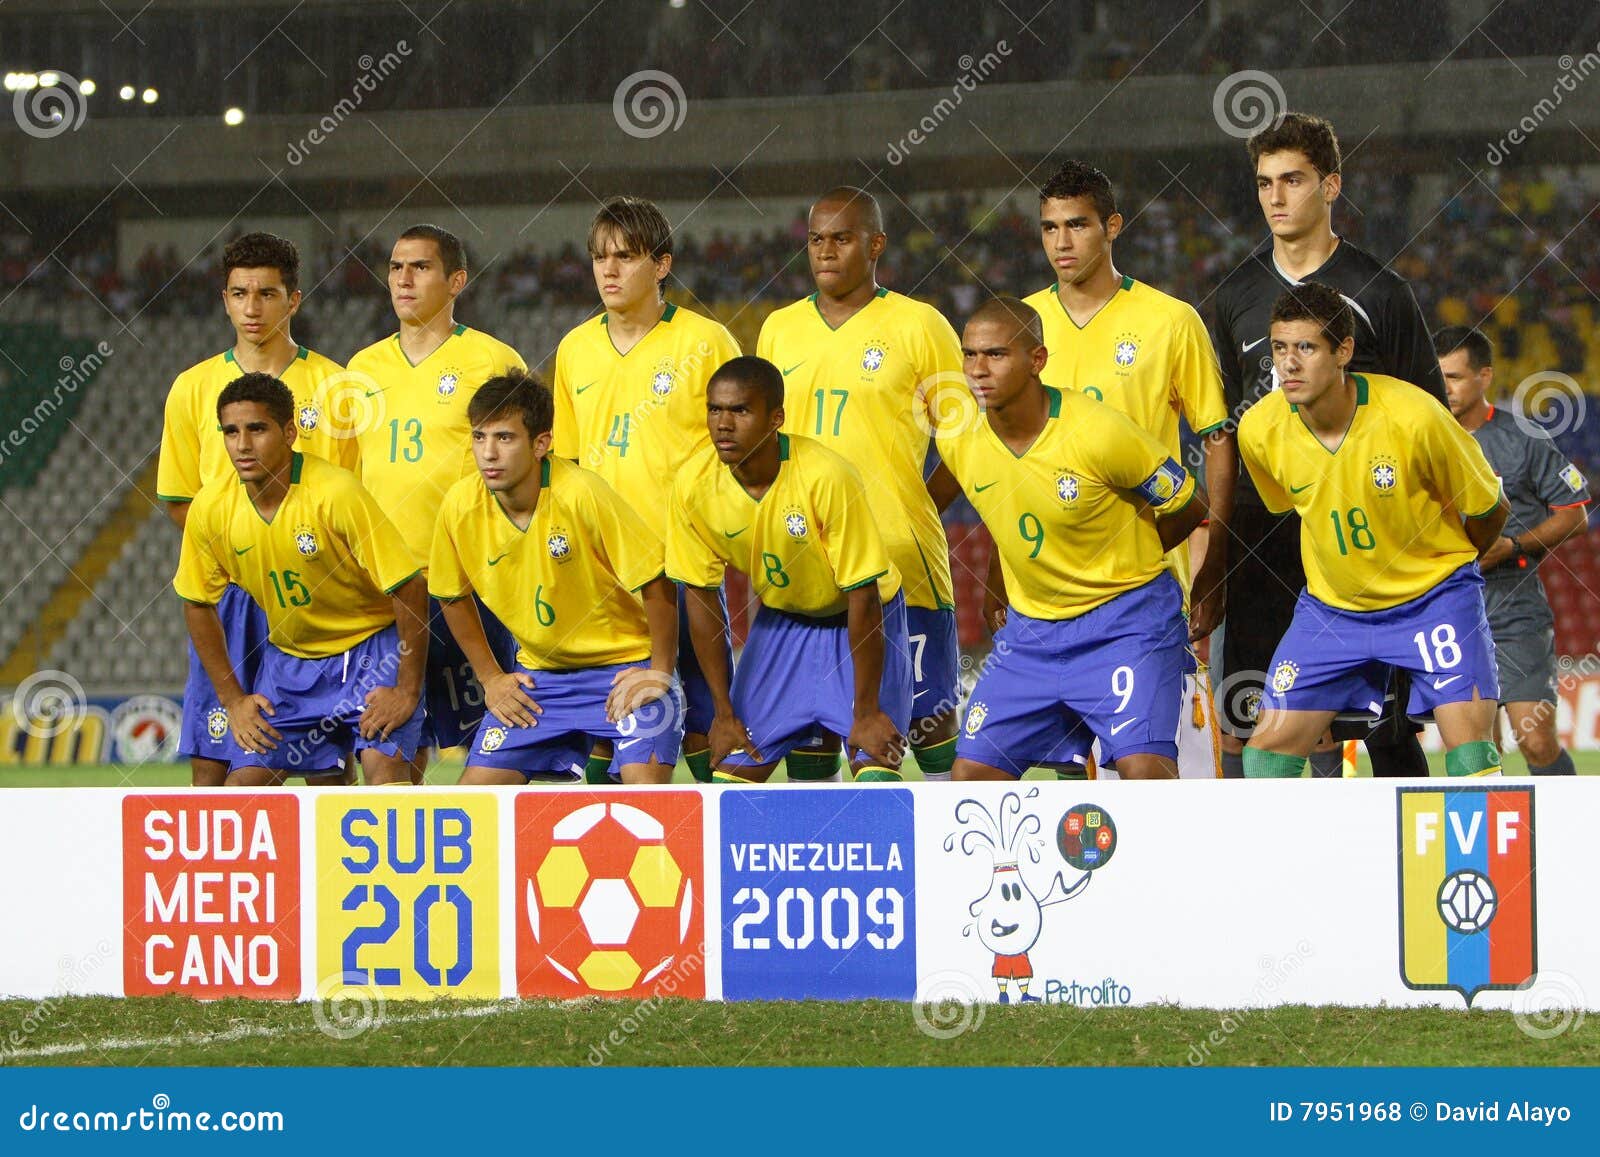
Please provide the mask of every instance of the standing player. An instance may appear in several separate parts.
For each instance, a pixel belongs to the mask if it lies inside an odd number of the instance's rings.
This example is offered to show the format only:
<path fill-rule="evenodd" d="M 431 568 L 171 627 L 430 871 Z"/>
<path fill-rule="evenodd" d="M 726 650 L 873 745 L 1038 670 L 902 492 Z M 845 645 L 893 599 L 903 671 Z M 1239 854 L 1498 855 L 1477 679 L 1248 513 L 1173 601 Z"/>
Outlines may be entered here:
<path fill-rule="evenodd" d="M 996 298 L 977 309 L 961 336 L 966 376 L 986 417 L 970 430 L 939 438 L 939 451 L 994 537 L 1011 605 L 970 701 L 953 771 L 957 780 L 1017 778 L 1032 765 L 1082 761 L 1095 739 L 1123 779 L 1176 778 L 1179 703 L 1188 638 L 1180 588 L 1166 568 L 1163 555 L 1197 528 L 1207 509 L 1192 478 L 1159 441 L 1113 409 L 1077 392 L 1052 389 L 1040 381 L 1047 356 L 1037 312 L 1016 298 Z"/>
<path fill-rule="evenodd" d="M 1216 357 L 1202 321 L 1191 306 L 1116 270 L 1112 246 L 1124 227 L 1110 180 L 1098 168 L 1070 159 L 1040 188 L 1040 229 L 1044 250 L 1057 275 L 1057 283 L 1024 299 L 1040 315 L 1048 358 L 1043 377 L 1058 386 L 1078 390 L 1112 405 L 1165 446 L 1172 458 L 1181 461 L 1180 417 L 1206 442 L 1205 476 L 1212 528 L 1168 553 L 1168 567 L 1187 594 L 1191 638 L 1198 643 L 1208 638 L 1222 618 L 1229 539 L 1218 513 L 1231 511 L 1238 464 Z M 1203 729 L 1193 770 L 1209 778 L 1217 775 L 1212 725 Z M 1186 702 L 1211 699 L 1203 674 L 1197 673 L 1181 698 Z M 1204 554 L 1191 586 L 1190 545 Z"/>
<path fill-rule="evenodd" d="M 1345 295 L 1357 320 L 1351 372 L 1384 374 L 1418 386 L 1443 404 L 1446 396 L 1427 327 L 1408 284 L 1375 257 L 1336 236 L 1331 227 L 1331 209 L 1341 190 L 1341 156 L 1334 130 L 1326 119 L 1288 112 L 1278 124 L 1249 138 L 1259 203 L 1272 235 L 1224 278 L 1216 293 L 1215 339 L 1229 408 L 1235 420 L 1277 386 L 1267 344 L 1271 311 L 1280 294 L 1313 278 Z M 1241 775 L 1243 742 L 1251 731 L 1260 675 L 1293 615 L 1295 599 L 1306 580 L 1300 564 L 1298 521 L 1270 514 L 1247 477 L 1242 477 L 1228 524 L 1233 537 L 1221 668 L 1230 692 L 1218 706 L 1224 731 L 1224 773 Z M 1427 775 L 1427 762 L 1403 710 L 1403 676 L 1395 689 L 1394 706 L 1365 739 L 1374 775 Z M 1337 747 L 1327 746 L 1312 755 L 1313 774 L 1339 776 L 1341 760 Z"/>
<path fill-rule="evenodd" d="M 705 385 L 714 370 L 740 353 L 737 343 L 720 323 L 665 301 L 663 290 L 673 261 L 670 225 L 653 202 L 623 195 L 606 201 L 592 221 L 587 244 L 604 311 L 566 334 L 557 350 L 553 383 L 556 413 L 554 453 L 597 472 L 639 516 L 657 513 L 678 472 L 691 457 L 709 446 L 705 414 Z M 688 639 L 686 600 L 680 591 L 680 637 L 678 662 L 688 706 L 683 755 L 697 781 L 710 782 L 710 765 L 706 739 L 713 709 Z M 599 779 L 610 758 L 598 749 L 588 771 Z"/>
<path fill-rule="evenodd" d="M 843 737 L 854 778 L 863 781 L 897 781 L 912 704 L 912 679 L 902 584 L 868 508 L 862 477 L 843 458 L 811 438 L 779 433 L 785 419 L 783 378 L 778 368 L 760 358 L 740 357 L 719 368 L 707 386 L 707 415 L 713 450 L 698 456 L 674 485 L 668 527 L 667 572 L 688 589 L 692 640 L 716 708 L 708 737 L 715 778 L 724 783 L 764 782 L 787 751 L 820 728 Z M 731 683 L 722 642 L 727 626 L 718 592 L 729 564 L 746 573 L 761 604 Z"/>
<path fill-rule="evenodd" d="M 388 285 L 400 328 L 396 334 L 358 352 L 349 363 L 350 372 L 365 375 L 373 409 L 360 434 L 360 479 L 398 525 L 418 566 L 427 567 L 439 506 L 447 489 L 474 470 L 466 405 L 481 383 L 508 370 L 527 368 L 515 350 L 486 334 L 454 321 L 454 304 L 469 280 L 465 252 L 458 238 L 438 226 L 423 224 L 406 229 L 394 246 L 389 265 Z M 471 667 L 444 623 L 438 602 L 432 602 L 429 619 L 431 638 L 423 693 L 427 720 L 412 782 L 421 783 L 430 748 L 459 746 L 473 734 L 483 714 L 482 690 L 472 678 Z M 505 628 L 489 616 L 483 625 L 501 663 L 510 664 L 515 646 Z"/>
<path fill-rule="evenodd" d="M 421 687 L 427 642 L 425 585 L 401 535 L 351 472 L 294 451 L 297 433 L 293 393 L 268 373 L 250 373 L 228 385 L 217 400 L 216 419 L 238 480 L 223 478 L 203 486 L 188 515 L 174 589 L 186 601 L 185 616 L 193 644 L 228 713 L 233 740 L 242 749 L 226 779 L 230 786 L 279 786 L 288 775 L 343 772 L 342 757 L 354 747 L 370 784 L 406 783 L 422 727 Z M 231 660 L 216 607 L 231 582 L 244 589 L 265 612 L 270 632 L 247 688 Z"/>
<path fill-rule="evenodd" d="M 960 377 L 959 343 L 948 322 L 933 307 L 878 286 L 875 269 L 887 242 L 878 201 L 861 189 L 842 187 L 829 191 L 811 207 L 808 217 L 808 257 L 817 292 L 768 316 L 759 335 L 757 354 L 781 368 L 785 387 L 786 432 L 816 439 L 848 460 L 862 474 L 873 517 L 903 582 L 915 683 L 911 746 L 926 779 L 947 779 L 955 754 L 958 646 L 946 535 L 923 474 L 931 433 L 943 422 L 970 409 Z M 834 779 L 836 756 L 798 752 L 788 765 L 791 780 Z"/>
<path fill-rule="evenodd" d="M 457 482 L 445 497 L 431 555 L 429 588 L 484 688 L 487 712 L 474 739 L 462 783 L 520 785 L 536 777 L 569 779 L 579 774 L 596 738 L 614 744 L 622 783 L 669 783 L 678 756 L 682 733 L 681 693 L 673 686 L 678 620 L 675 588 L 665 577 L 663 542 L 600 476 L 551 455 L 553 404 L 549 388 L 517 370 L 484 383 L 467 407 L 478 474 Z M 466 597 L 474 592 L 511 631 L 519 646 L 514 668 L 501 668 Z"/>
<path fill-rule="evenodd" d="M 1584 476 L 1564 458 L 1550 438 L 1529 433 L 1516 419 L 1486 401 L 1493 379 L 1493 350 L 1487 338 L 1477 330 L 1456 325 L 1433 335 L 1454 416 L 1475 438 L 1504 486 L 1511 513 L 1504 532 L 1478 561 L 1485 578 L 1486 613 L 1494 641 L 1501 700 L 1531 775 L 1576 774 L 1572 758 L 1560 745 L 1556 727 L 1556 664 L 1554 618 L 1537 570 L 1541 560 L 1562 543 L 1585 530 L 1589 496 Z"/>
<path fill-rule="evenodd" d="M 1345 296 L 1331 287 L 1307 282 L 1280 296 L 1272 312 L 1269 343 L 1281 388 L 1251 408 L 1239 425 L 1240 452 L 1268 512 L 1300 514 L 1300 544 L 1307 581 L 1289 627 L 1271 659 L 1260 719 L 1244 755 L 1246 777 L 1298 777 L 1313 746 L 1341 711 L 1380 713 L 1391 666 L 1412 674 L 1407 715 L 1433 714 L 1446 748 L 1446 772 L 1453 776 L 1499 772 L 1500 758 L 1491 738 L 1499 692 L 1477 561 L 1493 546 L 1509 512 L 1497 479 L 1477 444 L 1446 411 L 1410 384 L 1382 375 L 1353 373 L 1355 313 Z"/>
<path fill-rule="evenodd" d="M 260 232 L 241 235 L 223 250 L 223 301 L 236 336 L 233 347 L 188 369 L 176 378 L 166 399 L 156 490 L 173 522 L 182 530 L 192 501 L 203 486 L 234 474 L 223 439 L 215 430 L 217 400 L 224 388 L 244 373 L 265 372 L 285 382 L 293 396 L 299 450 L 354 470 L 357 460 L 357 442 L 339 424 L 350 400 L 338 364 L 294 342 L 289 326 L 300 305 L 298 251 L 291 241 Z M 198 787 L 220 786 L 225 782 L 230 756 L 228 716 L 195 651 L 190 647 L 179 753 L 190 757 L 193 784 Z M 242 589 L 230 585 L 217 603 L 231 663 L 247 679 L 254 673 L 257 652 L 267 639 L 266 617 Z"/>

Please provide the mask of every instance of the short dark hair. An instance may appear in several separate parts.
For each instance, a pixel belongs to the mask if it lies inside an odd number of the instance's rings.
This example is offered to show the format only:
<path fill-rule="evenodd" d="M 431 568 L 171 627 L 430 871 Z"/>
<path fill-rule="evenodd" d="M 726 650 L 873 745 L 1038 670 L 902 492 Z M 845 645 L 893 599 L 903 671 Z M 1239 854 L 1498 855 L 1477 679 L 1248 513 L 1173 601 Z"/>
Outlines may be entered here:
<path fill-rule="evenodd" d="M 745 355 L 728 360 L 714 372 L 708 382 L 708 387 L 720 381 L 727 381 L 756 391 L 761 395 L 769 410 L 783 409 L 785 397 L 783 375 L 773 363 L 759 356 Z"/>
<path fill-rule="evenodd" d="M 468 268 L 466 251 L 459 237 L 437 225 L 423 223 L 411 226 L 401 233 L 398 240 L 420 239 L 433 241 L 437 246 L 441 263 L 447 277 L 459 271 L 464 271 Z"/>
<path fill-rule="evenodd" d="M 593 219 L 589 232 L 587 245 L 590 258 L 602 256 L 598 247 L 602 234 L 615 231 L 629 251 L 649 254 L 655 261 L 673 253 L 673 243 L 670 224 L 657 205 L 645 198 L 624 195 L 611 197 L 603 203 Z"/>
<path fill-rule="evenodd" d="M 1302 321 L 1314 321 L 1335 350 L 1354 334 L 1354 314 L 1348 301 L 1336 290 L 1320 283 L 1306 282 L 1287 290 L 1275 301 L 1270 318 L 1271 323 Z"/>
<path fill-rule="evenodd" d="M 1328 120 L 1311 114 L 1288 112 L 1275 124 L 1250 137 L 1247 146 L 1252 166 L 1258 165 L 1261 155 L 1290 150 L 1303 153 L 1322 177 L 1341 172 L 1342 163 L 1340 149 L 1334 129 Z"/>
<path fill-rule="evenodd" d="M 1039 191 L 1041 205 L 1048 200 L 1089 197 L 1103 224 L 1117 212 L 1113 185 L 1104 172 L 1082 161 L 1070 159 L 1061 165 L 1041 187 Z"/>
<path fill-rule="evenodd" d="M 222 257 L 222 269 L 225 281 L 234 268 L 272 268 L 279 272 L 286 292 L 292 294 L 298 290 L 300 260 L 296 246 L 290 240 L 265 232 L 252 232 L 237 237 L 225 246 Z"/>
<path fill-rule="evenodd" d="M 520 415 L 530 438 L 552 430 L 554 411 L 552 391 L 537 376 L 524 370 L 513 369 L 503 374 L 492 377 L 482 384 L 469 401 L 467 411 L 470 425 L 475 428 L 491 420 L 506 418 L 513 414 Z"/>
<path fill-rule="evenodd" d="M 240 403 L 257 403 L 265 406 L 274 422 L 286 426 L 295 421 L 295 405 L 292 391 L 280 380 L 265 372 L 252 372 L 245 374 L 228 384 L 219 395 L 217 403 L 217 419 L 221 423 L 224 407 Z"/>
<path fill-rule="evenodd" d="M 866 190 L 852 186 L 837 186 L 824 193 L 811 207 L 812 212 L 819 205 L 830 202 L 840 203 L 859 208 L 863 215 L 868 233 L 879 234 L 885 232 L 884 219 L 880 204 L 874 195 Z"/>
<path fill-rule="evenodd" d="M 1478 371 L 1493 365 L 1493 347 L 1488 338 L 1476 328 L 1457 325 L 1442 328 L 1433 335 L 1433 342 L 1437 353 L 1440 358 L 1459 350 L 1466 351 L 1469 367 L 1474 371 Z"/>
<path fill-rule="evenodd" d="M 1044 344 L 1042 320 L 1038 312 L 1031 306 L 1018 298 L 1006 296 L 997 296 L 981 304 L 968 319 L 968 323 L 993 321 L 1010 322 L 1017 326 L 1016 335 L 1026 339 L 1026 347 L 1030 352 Z"/>

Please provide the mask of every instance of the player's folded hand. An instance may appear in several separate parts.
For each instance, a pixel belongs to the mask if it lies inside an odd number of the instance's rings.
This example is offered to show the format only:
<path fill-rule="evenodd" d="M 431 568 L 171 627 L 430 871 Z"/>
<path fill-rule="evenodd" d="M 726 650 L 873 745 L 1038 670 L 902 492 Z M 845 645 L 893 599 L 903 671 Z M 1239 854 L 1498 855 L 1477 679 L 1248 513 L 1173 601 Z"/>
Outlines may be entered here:
<path fill-rule="evenodd" d="M 846 747 L 865 752 L 888 767 L 897 769 L 904 755 L 905 739 L 887 715 L 880 710 L 856 718 L 846 740 Z"/>
<path fill-rule="evenodd" d="M 534 727 L 537 723 L 536 716 L 543 711 L 527 693 L 535 688 L 535 679 L 524 672 L 503 672 L 491 676 L 483 683 L 486 708 L 500 721 L 510 726 Z"/>
<path fill-rule="evenodd" d="M 711 768 L 716 769 L 732 752 L 741 750 L 758 764 L 764 762 L 763 756 L 756 748 L 743 721 L 735 716 L 719 716 L 714 718 L 708 734 L 708 744 Z"/>
<path fill-rule="evenodd" d="M 409 720 L 416 709 L 419 696 L 415 693 L 405 692 L 394 686 L 380 686 L 369 691 L 365 697 L 365 708 L 361 715 L 359 730 L 364 739 L 387 742 L 394 731 L 401 727 Z"/>
<path fill-rule="evenodd" d="M 1220 624 L 1223 615 L 1226 595 L 1226 577 L 1220 568 L 1202 568 L 1196 574 L 1192 583 L 1190 597 L 1190 622 L 1189 636 L 1191 643 L 1208 638 Z"/>
<path fill-rule="evenodd" d="M 985 587 L 981 606 L 983 618 L 992 635 L 996 633 L 1006 624 L 1008 609 L 1003 594 L 999 594 Z"/>
<path fill-rule="evenodd" d="M 282 736 L 261 715 L 274 716 L 275 711 L 271 703 L 265 696 L 258 694 L 247 694 L 226 706 L 234 739 L 247 752 L 261 754 L 275 749 Z"/>
<path fill-rule="evenodd" d="M 647 667 L 628 667 L 616 673 L 606 706 L 608 720 L 613 723 L 619 722 L 647 704 L 665 696 L 671 691 L 671 674 Z"/>

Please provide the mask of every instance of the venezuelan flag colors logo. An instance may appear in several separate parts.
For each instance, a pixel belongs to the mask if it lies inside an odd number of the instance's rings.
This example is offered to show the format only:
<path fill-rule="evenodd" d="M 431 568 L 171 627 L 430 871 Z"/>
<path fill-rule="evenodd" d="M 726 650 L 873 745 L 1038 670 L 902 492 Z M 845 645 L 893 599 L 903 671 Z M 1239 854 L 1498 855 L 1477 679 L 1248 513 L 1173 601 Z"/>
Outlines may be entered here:
<path fill-rule="evenodd" d="M 1533 788 L 1454 787 L 1445 789 L 1403 788 L 1398 791 L 1399 892 L 1401 920 L 1401 976 L 1408 988 L 1458 990 L 1470 1005 L 1476 994 L 1486 989 L 1520 989 L 1532 981 L 1536 972 L 1536 905 Z"/>

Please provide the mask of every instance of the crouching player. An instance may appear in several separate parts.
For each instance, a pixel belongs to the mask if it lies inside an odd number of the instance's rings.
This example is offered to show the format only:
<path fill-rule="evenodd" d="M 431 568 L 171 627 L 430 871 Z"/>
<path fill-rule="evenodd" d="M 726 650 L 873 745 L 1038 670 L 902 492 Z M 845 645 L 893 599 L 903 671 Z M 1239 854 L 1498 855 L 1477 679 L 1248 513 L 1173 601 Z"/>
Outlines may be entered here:
<path fill-rule="evenodd" d="M 443 605 L 445 620 L 485 691 L 486 714 L 472 742 L 462 784 L 519 785 L 535 780 L 580 781 L 592 745 L 604 739 L 614 746 L 611 776 L 629 784 L 669 783 L 679 754 L 684 726 L 683 696 L 674 679 L 678 626 L 676 589 L 664 576 L 663 542 L 598 474 L 551 456 L 553 401 L 549 387 L 518 370 L 485 381 L 467 405 L 477 474 L 454 483 L 443 500 L 429 564 L 428 591 Z M 518 645 L 514 670 L 502 670 L 485 635 L 473 594 L 510 630 Z"/>
<path fill-rule="evenodd" d="M 994 537 L 1011 608 L 973 693 L 957 747 L 954 780 L 1016 778 L 1036 763 L 1060 765 L 1084 759 L 1096 738 L 1121 779 L 1177 778 L 1177 737 L 1188 633 L 1179 585 L 1164 565 L 1165 553 L 1196 529 L 1208 509 L 1193 480 L 1156 439 L 1117 411 L 1085 394 L 1048 387 L 1039 378 L 1048 358 L 1038 312 L 1015 298 L 996 298 L 979 308 L 963 330 L 964 373 L 985 417 L 969 429 L 939 437 L 939 451 Z"/>
<path fill-rule="evenodd" d="M 290 388 L 267 373 L 249 373 L 225 387 L 218 398 L 216 420 L 238 479 L 220 478 L 202 487 L 189 509 L 174 589 L 186 602 L 186 622 L 197 653 L 226 710 L 236 745 L 227 779 L 228 786 L 276 786 L 292 775 L 343 774 L 343 756 L 357 751 L 368 784 L 406 783 L 422 730 L 421 685 L 427 649 L 426 586 L 399 532 L 352 472 L 295 451 L 295 404 Z M 241 687 L 231 663 L 217 606 L 231 582 L 244 589 L 265 611 L 269 632 L 252 690 Z"/>
<path fill-rule="evenodd" d="M 1495 543 L 1510 511 L 1480 446 L 1437 402 L 1398 378 L 1348 372 L 1354 348 L 1354 317 L 1348 301 L 1332 288 L 1307 282 L 1278 297 L 1271 314 L 1270 346 L 1280 387 L 1247 411 L 1238 430 L 1241 455 L 1269 512 L 1301 515 L 1301 553 L 1308 582 L 1268 669 L 1260 719 L 1244 755 L 1244 774 L 1256 778 L 1298 777 L 1311 748 L 1340 711 L 1381 712 L 1391 666 L 1412 673 L 1408 714 L 1432 712 L 1446 748 L 1447 774 L 1484 775 L 1500 771 L 1500 756 L 1491 738 L 1499 689 L 1478 561 Z"/>
<path fill-rule="evenodd" d="M 897 781 L 912 707 L 912 675 L 901 581 L 872 517 L 861 477 L 845 459 L 809 437 L 779 434 L 784 418 L 784 379 L 775 365 L 759 357 L 738 357 L 719 368 L 707 384 L 707 420 L 713 447 L 692 460 L 674 484 L 668 527 L 668 572 L 687 589 L 691 638 L 714 705 L 709 744 L 716 783 L 764 782 L 784 754 L 822 732 L 842 736 L 856 781 Z M 732 680 L 721 641 L 727 626 L 718 593 L 728 564 L 746 573 L 761 604 Z"/>

